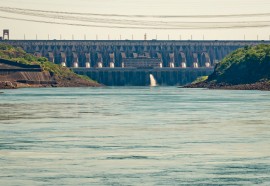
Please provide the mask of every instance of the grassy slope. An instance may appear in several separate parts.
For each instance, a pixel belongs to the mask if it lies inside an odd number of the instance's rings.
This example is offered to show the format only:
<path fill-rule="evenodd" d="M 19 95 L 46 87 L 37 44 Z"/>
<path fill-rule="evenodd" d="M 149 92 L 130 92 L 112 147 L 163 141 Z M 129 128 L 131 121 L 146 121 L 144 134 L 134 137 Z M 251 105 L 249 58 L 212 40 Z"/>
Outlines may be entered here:
<path fill-rule="evenodd" d="M 257 82 L 263 80 L 270 80 L 270 45 L 259 45 L 252 47 L 247 47 L 239 49 L 230 54 L 221 61 L 215 68 L 214 73 L 209 76 L 207 81 L 210 81 L 218 83 L 226 83 L 235 85 L 240 84 L 248 84 Z"/>
<path fill-rule="evenodd" d="M 48 71 L 54 74 L 58 79 L 77 78 L 87 80 L 87 81 L 95 83 L 95 82 L 86 76 L 81 76 L 76 74 L 67 68 L 53 63 L 49 62 L 47 58 L 43 57 L 37 57 L 31 54 L 26 53 L 25 51 L 20 48 L 16 48 L 10 45 L 4 44 L 0 44 L 0 58 L 1 58 L 25 64 L 39 65 L 44 69 L 42 70 Z"/>

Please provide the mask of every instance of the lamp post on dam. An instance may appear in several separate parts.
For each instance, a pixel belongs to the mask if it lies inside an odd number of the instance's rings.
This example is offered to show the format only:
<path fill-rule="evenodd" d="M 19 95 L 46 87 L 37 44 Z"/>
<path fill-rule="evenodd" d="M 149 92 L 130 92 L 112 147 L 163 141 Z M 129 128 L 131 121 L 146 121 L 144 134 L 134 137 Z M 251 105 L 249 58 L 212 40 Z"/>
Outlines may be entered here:
<path fill-rule="evenodd" d="M 149 74 L 153 74 L 159 85 L 181 85 L 192 82 L 198 77 L 211 74 L 216 63 L 222 60 L 226 55 L 239 48 L 246 46 L 251 46 L 263 43 L 269 44 L 269 41 L 219 41 L 215 40 L 211 41 L 202 40 L 198 41 L 194 40 L 142 40 L 2 40 L 2 42 L 21 47 L 27 52 L 39 56 L 47 57 L 51 62 L 72 68 L 77 73 L 86 75 L 95 80 L 106 85 L 149 85 Z"/>

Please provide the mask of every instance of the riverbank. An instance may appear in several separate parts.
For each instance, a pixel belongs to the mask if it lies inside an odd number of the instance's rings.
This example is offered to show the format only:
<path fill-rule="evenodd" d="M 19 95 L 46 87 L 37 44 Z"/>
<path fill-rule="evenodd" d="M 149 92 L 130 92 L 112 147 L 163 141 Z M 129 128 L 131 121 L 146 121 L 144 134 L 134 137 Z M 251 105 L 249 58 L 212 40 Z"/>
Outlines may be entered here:
<path fill-rule="evenodd" d="M 183 87 L 185 88 L 202 88 L 215 89 L 219 89 L 236 90 L 255 90 L 270 91 L 270 83 L 269 81 L 265 81 L 263 82 L 258 82 L 250 84 L 244 84 L 232 85 L 224 83 L 220 83 L 206 82 L 201 82 L 193 84 L 190 84 Z"/>
<path fill-rule="evenodd" d="M 98 87 L 103 86 L 96 82 L 73 75 L 65 77 L 60 77 L 56 75 L 50 75 L 50 73 L 46 72 L 15 72 L 17 73 L 12 73 L 8 75 L 2 76 L 4 75 L 0 75 L 0 89 L 6 89 L 27 88 L 32 88 L 51 87 Z"/>
<path fill-rule="evenodd" d="M 0 89 L 13 89 L 17 88 L 17 85 L 9 81 L 0 81 Z"/>

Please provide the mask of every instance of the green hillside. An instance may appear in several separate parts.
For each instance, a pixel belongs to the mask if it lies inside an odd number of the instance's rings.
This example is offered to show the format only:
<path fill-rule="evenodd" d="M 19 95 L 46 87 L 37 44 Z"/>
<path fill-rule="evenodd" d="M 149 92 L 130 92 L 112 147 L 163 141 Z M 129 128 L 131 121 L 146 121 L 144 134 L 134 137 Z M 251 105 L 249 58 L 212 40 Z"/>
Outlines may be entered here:
<path fill-rule="evenodd" d="M 209 76 L 207 81 L 209 82 L 222 83 L 226 83 L 234 85 L 241 84 L 248 84 L 255 83 L 261 81 L 270 80 L 270 45 L 258 45 L 253 47 L 245 47 L 237 50 L 230 54 L 221 61 L 215 68 L 214 73 Z"/>
<path fill-rule="evenodd" d="M 40 65 L 44 71 L 48 71 L 53 74 L 55 78 L 60 79 L 80 78 L 88 81 L 94 83 L 91 79 L 86 76 L 81 76 L 76 74 L 72 71 L 66 67 L 61 66 L 48 61 L 48 59 L 44 57 L 37 57 L 31 54 L 25 52 L 23 49 L 11 46 L 11 45 L 4 44 L 0 44 L 0 58 L 24 64 Z"/>

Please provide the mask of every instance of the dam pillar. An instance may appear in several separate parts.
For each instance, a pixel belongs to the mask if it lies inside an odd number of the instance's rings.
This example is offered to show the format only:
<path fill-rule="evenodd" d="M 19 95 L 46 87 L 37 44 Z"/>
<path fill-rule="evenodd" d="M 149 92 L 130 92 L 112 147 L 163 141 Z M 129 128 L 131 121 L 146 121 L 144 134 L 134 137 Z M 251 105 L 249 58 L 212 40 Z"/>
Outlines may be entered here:
<path fill-rule="evenodd" d="M 114 68 L 115 66 L 115 60 L 114 53 L 111 53 L 109 54 L 110 58 L 110 65 L 109 63 L 110 67 L 110 68 Z"/>
<path fill-rule="evenodd" d="M 110 68 L 114 68 L 115 66 L 113 62 L 110 62 Z"/>
<path fill-rule="evenodd" d="M 158 52 L 155 54 L 157 54 L 157 58 L 160 59 L 160 65 L 159 63 L 160 68 L 164 68 L 163 67 L 162 54 Z"/>
<path fill-rule="evenodd" d="M 78 68 L 79 67 L 78 62 L 78 57 L 77 53 L 74 52 L 72 53 L 73 57 L 73 66 L 74 68 Z"/>
<path fill-rule="evenodd" d="M 91 57 L 90 53 L 86 53 L 85 56 L 86 61 L 85 66 L 86 68 L 90 68 L 91 66 Z"/>
<path fill-rule="evenodd" d="M 175 66 L 175 57 L 174 53 L 170 53 L 169 55 L 170 59 L 169 67 L 172 68 L 176 67 Z"/>
<path fill-rule="evenodd" d="M 205 66 L 205 67 L 210 68 L 211 67 L 211 63 L 209 54 L 207 52 L 203 52 L 201 56 L 201 62 L 203 66 L 203 62 Z"/>
<path fill-rule="evenodd" d="M 42 53 L 41 55 L 42 50 L 40 49 L 38 45 L 37 45 L 35 49 L 35 51 L 34 56 L 38 57 L 42 57 Z"/>
<path fill-rule="evenodd" d="M 186 63 L 187 65 L 186 61 L 186 57 L 184 52 L 180 52 L 181 62 L 181 68 L 185 68 L 187 67 Z"/>
<path fill-rule="evenodd" d="M 121 52 L 121 59 L 122 57 L 121 67 L 124 68 L 125 67 L 124 62 L 125 58 L 126 60 L 126 56 L 125 52 Z"/>
<path fill-rule="evenodd" d="M 63 52 L 61 52 L 61 65 L 64 67 L 66 67 L 66 54 Z"/>
<path fill-rule="evenodd" d="M 54 53 L 52 52 L 48 52 L 48 60 L 53 63 L 55 63 L 54 57 Z"/>
<path fill-rule="evenodd" d="M 170 63 L 169 67 L 172 68 L 174 68 L 175 67 L 173 62 L 170 62 Z"/>
<path fill-rule="evenodd" d="M 186 68 L 186 63 L 182 62 L 181 65 L 182 68 Z"/>
<path fill-rule="evenodd" d="M 86 68 L 90 68 L 91 67 L 90 62 L 86 62 L 85 66 Z"/>
<path fill-rule="evenodd" d="M 97 65 L 98 68 L 102 68 L 103 66 L 102 62 L 98 62 Z"/>
<path fill-rule="evenodd" d="M 103 66 L 103 61 L 102 54 L 100 53 L 98 53 L 97 66 L 98 68 L 102 68 Z"/>
<path fill-rule="evenodd" d="M 198 54 L 197 53 L 193 53 L 193 68 L 198 68 L 199 67 L 198 62 Z"/>

